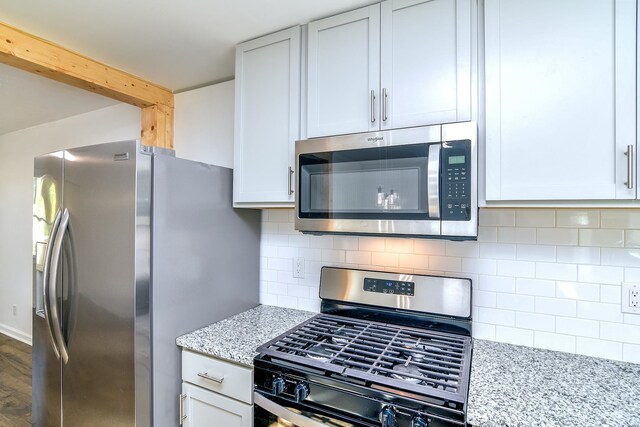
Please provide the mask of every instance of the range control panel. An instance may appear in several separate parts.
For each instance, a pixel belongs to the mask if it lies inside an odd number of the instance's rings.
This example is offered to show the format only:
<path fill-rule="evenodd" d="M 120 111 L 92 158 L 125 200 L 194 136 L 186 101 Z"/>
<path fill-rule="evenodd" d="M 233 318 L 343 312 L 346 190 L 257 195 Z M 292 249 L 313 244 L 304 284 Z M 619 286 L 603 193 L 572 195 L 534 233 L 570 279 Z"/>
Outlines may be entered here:
<path fill-rule="evenodd" d="M 414 296 L 415 288 L 415 283 L 406 281 L 385 280 L 381 279 L 365 278 L 364 281 L 364 291 L 371 292 L 399 295 Z"/>
<path fill-rule="evenodd" d="M 443 144 L 441 160 L 441 198 L 442 202 L 441 211 L 441 219 L 449 221 L 469 221 L 471 214 L 471 152 L 471 143 L 468 139 L 459 141 L 450 141 Z"/>

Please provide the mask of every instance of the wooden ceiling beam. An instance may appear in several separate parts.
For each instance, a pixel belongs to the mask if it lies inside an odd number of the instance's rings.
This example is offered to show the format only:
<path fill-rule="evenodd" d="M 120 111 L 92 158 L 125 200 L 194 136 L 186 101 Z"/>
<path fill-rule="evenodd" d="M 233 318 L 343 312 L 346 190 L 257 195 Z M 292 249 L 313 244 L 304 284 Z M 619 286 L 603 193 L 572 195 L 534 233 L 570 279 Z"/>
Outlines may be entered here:
<path fill-rule="evenodd" d="M 33 73 L 135 106 L 142 108 L 142 123 L 141 137 L 144 144 L 169 148 L 173 148 L 173 116 L 174 96 L 170 90 L 94 60 L 8 25 L 0 22 L 0 62 Z"/>

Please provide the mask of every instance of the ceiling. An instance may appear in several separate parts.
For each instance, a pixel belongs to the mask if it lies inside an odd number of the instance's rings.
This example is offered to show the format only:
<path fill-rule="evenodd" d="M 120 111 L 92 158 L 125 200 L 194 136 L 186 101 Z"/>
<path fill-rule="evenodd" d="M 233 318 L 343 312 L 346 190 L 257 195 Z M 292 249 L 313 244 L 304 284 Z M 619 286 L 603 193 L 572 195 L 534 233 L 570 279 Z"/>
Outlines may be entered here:
<path fill-rule="evenodd" d="M 117 101 L 41 77 L 0 63 L 0 135 L 40 124 L 58 120 L 79 114 L 117 104 Z"/>
<path fill-rule="evenodd" d="M 237 43 L 298 24 L 376 2 L 371 0 L 140 0 L 133 1 L 123 0 L 94 1 L 80 0 L 32 0 L 26 1 L 0 0 L 0 21 L 61 45 L 89 57 L 133 74 L 174 91 L 179 91 L 229 79 L 234 75 L 234 47 Z"/>

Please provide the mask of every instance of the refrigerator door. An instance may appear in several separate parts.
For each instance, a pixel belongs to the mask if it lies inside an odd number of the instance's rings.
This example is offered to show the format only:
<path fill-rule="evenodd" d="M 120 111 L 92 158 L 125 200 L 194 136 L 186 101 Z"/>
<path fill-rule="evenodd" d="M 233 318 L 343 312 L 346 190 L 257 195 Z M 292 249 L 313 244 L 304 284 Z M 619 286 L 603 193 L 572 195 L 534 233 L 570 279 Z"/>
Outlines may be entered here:
<path fill-rule="evenodd" d="M 64 177 L 65 207 L 69 213 L 68 227 L 60 231 L 65 233 L 64 243 L 60 248 L 63 267 L 67 273 L 63 275 L 62 292 L 64 300 L 62 317 L 63 336 L 68 352 L 68 361 L 64 364 L 62 382 L 63 422 L 64 426 L 135 426 L 135 281 L 136 171 L 137 148 L 134 140 L 73 149 L 66 152 Z"/>
<path fill-rule="evenodd" d="M 63 197 L 63 152 L 58 152 L 36 158 L 34 162 L 33 223 L 33 251 L 34 257 L 33 280 L 32 346 L 32 421 L 34 426 L 61 426 L 61 386 L 62 364 L 58 347 L 55 342 L 50 313 L 50 301 L 54 300 L 61 310 L 59 295 L 48 299 L 49 287 L 45 288 L 49 281 L 44 272 L 49 273 L 51 265 L 51 252 L 56 229 L 60 221 Z"/>

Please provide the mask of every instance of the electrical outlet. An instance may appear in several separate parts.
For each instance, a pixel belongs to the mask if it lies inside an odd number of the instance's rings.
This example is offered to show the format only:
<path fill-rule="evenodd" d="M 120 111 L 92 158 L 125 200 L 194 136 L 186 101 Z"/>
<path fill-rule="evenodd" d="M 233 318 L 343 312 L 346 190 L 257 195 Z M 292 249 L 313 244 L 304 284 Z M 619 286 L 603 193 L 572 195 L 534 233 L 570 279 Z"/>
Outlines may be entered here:
<path fill-rule="evenodd" d="M 12 312 L 13 316 L 16 316 L 17 314 L 17 306 L 15 303 L 12 307 Z"/>
<path fill-rule="evenodd" d="M 293 277 L 296 278 L 304 278 L 305 266 L 305 262 L 304 258 L 300 257 L 296 257 L 293 261 Z"/>
<path fill-rule="evenodd" d="M 640 314 L 640 284 L 622 283 L 622 312 L 627 313 Z"/>

